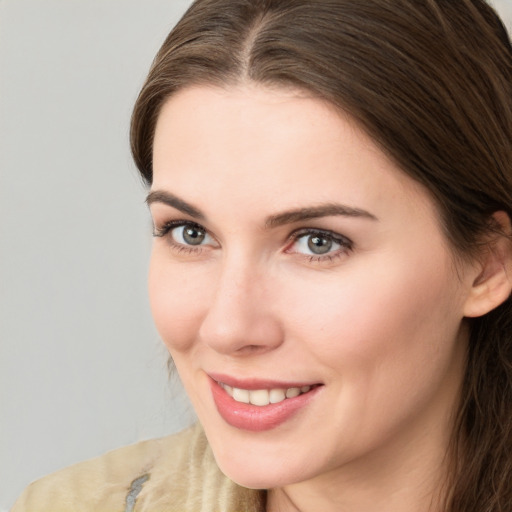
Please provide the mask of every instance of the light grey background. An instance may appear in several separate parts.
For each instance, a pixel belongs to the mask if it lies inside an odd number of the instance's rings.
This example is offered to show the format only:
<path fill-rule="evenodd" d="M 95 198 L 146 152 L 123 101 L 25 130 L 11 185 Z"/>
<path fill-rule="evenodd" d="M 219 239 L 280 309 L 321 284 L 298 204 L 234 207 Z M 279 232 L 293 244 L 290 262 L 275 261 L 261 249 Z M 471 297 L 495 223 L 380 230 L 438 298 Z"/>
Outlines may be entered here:
<path fill-rule="evenodd" d="M 149 216 L 144 204 L 145 192 L 129 155 L 128 131 L 131 108 L 156 51 L 190 0 L 1 0 L 0 5 L 0 510 L 10 508 L 15 498 L 31 480 L 70 464 L 138 440 L 167 434 L 183 427 L 191 416 L 167 379 L 166 354 L 152 325 L 146 293 L 146 271 L 151 241 Z"/>
<path fill-rule="evenodd" d="M 69 464 L 142 439 L 171 433 L 186 425 L 193 418 L 179 388 L 168 384 L 165 352 L 152 325 L 146 295 L 146 270 L 151 240 L 149 217 L 143 202 L 145 194 L 129 155 L 128 128 L 131 108 L 156 50 L 190 0 L 0 0 L 0 510 L 8 509 L 25 486 L 34 479 Z M 495 0 L 495 4 L 512 26 L 512 0 Z"/>

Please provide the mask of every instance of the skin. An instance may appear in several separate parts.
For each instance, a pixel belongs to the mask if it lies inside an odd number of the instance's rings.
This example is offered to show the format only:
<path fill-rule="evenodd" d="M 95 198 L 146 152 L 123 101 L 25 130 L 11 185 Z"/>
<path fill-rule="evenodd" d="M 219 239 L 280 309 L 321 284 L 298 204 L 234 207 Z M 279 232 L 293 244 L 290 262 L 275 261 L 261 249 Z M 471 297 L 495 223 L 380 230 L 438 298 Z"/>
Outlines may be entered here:
<path fill-rule="evenodd" d="M 321 101 L 298 91 L 245 84 L 224 89 L 202 86 L 182 90 L 165 103 L 158 120 L 154 143 L 154 179 L 151 191 L 172 194 L 201 211 L 201 219 L 162 202 L 154 194 L 150 207 L 156 234 L 150 266 L 149 287 L 152 310 L 159 333 L 170 352 L 222 471 L 243 486 L 269 489 L 268 511 L 435 511 L 444 475 L 445 455 L 464 368 L 467 334 L 464 316 L 475 303 L 475 287 L 482 267 L 456 260 L 441 230 L 436 208 L 425 190 L 401 171 L 352 120 Z M 210 371 L 238 377 L 323 383 L 323 387 L 306 407 L 280 426 L 263 432 L 249 432 L 227 425 L 213 403 L 207 375 Z M 266 225 L 267 218 L 287 211 L 337 203 L 368 212 L 362 216 L 331 215 L 273 226 Z M 320 261 L 307 246 L 306 229 L 324 230 L 350 240 L 348 246 L 336 246 Z M 179 226 L 163 234 L 164 226 L 171 221 L 197 222 L 208 234 L 199 247 L 185 243 Z"/>

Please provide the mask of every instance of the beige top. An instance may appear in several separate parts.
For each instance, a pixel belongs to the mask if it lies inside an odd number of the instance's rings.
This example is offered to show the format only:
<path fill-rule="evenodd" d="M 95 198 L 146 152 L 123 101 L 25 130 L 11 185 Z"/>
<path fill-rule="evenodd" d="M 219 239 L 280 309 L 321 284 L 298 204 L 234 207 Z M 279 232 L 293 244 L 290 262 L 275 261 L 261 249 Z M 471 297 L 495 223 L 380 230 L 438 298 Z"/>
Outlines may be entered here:
<path fill-rule="evenodd" d="M 45 477 L 31 484 L 18 499 L 11 512 L 217 512 L 264 512 L 265 492 L 246 489 L 239 486 L 222 474 L 215 462 L 213 455 L 200 426 L 194 426 L 178 434 L 159 439 L 141 442 L 112 451 L 104 455 L 75 465 Z"/>

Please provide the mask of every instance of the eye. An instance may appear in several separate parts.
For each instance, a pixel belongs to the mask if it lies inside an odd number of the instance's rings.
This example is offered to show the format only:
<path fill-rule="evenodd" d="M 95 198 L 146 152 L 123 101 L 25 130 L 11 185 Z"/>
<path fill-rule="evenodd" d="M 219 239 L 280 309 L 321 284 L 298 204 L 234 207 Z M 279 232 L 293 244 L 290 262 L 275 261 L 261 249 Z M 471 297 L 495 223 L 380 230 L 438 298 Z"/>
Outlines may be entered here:
<path fill-rule="evenodd" d="M 309 251 L 313 254 L 318 255 L 323 255 L 330 252 L 332 250 L 338 249 L 341 246 L 335 242 L 331 238 L 324 235 L 318 235 L 306 235 L 301 237 L 298 241 L 298 248 L 302 250 L 299 252 L 305 252 L 305 250 Z"/>
<path fill-rule="evenodd" d="M 201 245 L 205 242 L 207 243 L 211 243 L 211 237 L 207 234 L 205 230 L 199 226 L 194 224 L 187 224 L 175 227 L 170 230 L 171 235 L 174 241 L 179 244 L 196 246 Z"/>
<path fill-rule="evenodd" d="M 154 232 L 154 237 L 169 237 L 172 245 L 192 248 L 207 245 L 215 245 L 215 241 L 201 225 L 192 222 L 172 221 L 159 228 L 155 227 Z"/>
<path fill-rule="evenodd" d="M 314 230 L 310 231 L 302 231 L 293 235 L 294 241 L 287 252 L 293 252 L 309 256 L 314 260 L 330 259 L 335 256 L 340 256 L 352 248 L 352 242 L 345 237 L 331 232 Z"/>

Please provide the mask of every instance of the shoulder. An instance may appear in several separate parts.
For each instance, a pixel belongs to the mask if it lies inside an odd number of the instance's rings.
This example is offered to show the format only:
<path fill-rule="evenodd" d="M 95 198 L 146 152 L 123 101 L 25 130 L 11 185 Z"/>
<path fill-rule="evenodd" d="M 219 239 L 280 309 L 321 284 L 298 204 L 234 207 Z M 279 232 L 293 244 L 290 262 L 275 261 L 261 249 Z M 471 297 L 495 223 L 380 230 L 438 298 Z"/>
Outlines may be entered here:
<path fill-rule="evenodd" d="M 259 512 L 262 508 L 263 493 L 240 487 L 223 475 L 216 464 L 203 432 L 199 426 L 194 426 L 178 434 L 159 439 L 141 442 L 109 452 L 104 455 L 72 466 L 41 479 L 29 485 L 14 506 L 11 512 L 148 512 L 159 511 L 176 512 L 220 510 L 243 510 Z"/>

